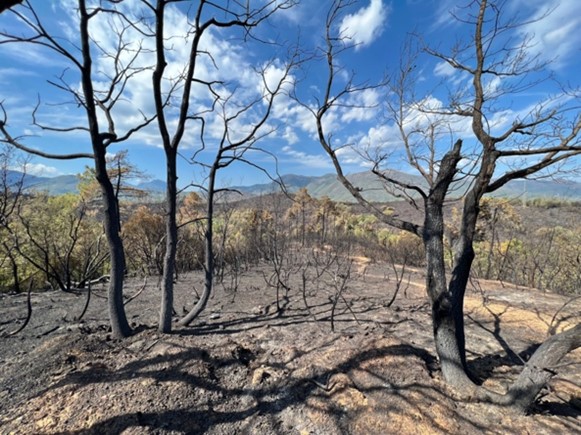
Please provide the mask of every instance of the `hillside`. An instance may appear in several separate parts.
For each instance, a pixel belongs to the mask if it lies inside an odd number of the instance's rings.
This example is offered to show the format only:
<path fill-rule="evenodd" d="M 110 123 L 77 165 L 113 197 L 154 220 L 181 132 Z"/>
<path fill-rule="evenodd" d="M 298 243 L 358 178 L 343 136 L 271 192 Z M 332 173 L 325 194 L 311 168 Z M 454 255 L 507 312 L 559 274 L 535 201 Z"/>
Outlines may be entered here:
<path fill-rule="evenodd" d="M 497 197 L 520 198 L 532 199 L 537 198 L 548 198 L 572 201 L 581 201 L 581 183 L 569 180 L 548 180 L 516 180 L 509 183 L 491 196 Z M 320 198 L 326 196 L 337 202 L 355 202 L 348 190 L 337 180 L 336 174 L 327 174 L 319 177 L 314 177 L 304 186 L 313 197 Z M 398 191 L 388 192 L 376 176 L 370 172 L 353 173 L 347 177 L 356 187 L 360 188 L 367 199 L 374 202 L 389 202 L 400 199 L 396 196 Z M 418 185 L 425 188 L 427 184 L 421 177 L 397 171 L 388 171 L 387 176 L 406 183 Z M 247 194 L 256 194 L 262 192 L 274 191 L 278 188 L 274 182 L 267 185 L 261 185 L 261 190 L 254 190 L 252 186 L 246 189 Z M 460 197 L 467 187 L 462 182 L 452 186 L 451 198 Z M 290 185 L 289 191 L 298 190 L 294 185 Z"/>
<path fill-rule="evenodd" d="M 570 180 L 548 179 L 544 180 L 514 180 L 496 192 L 492 196 L 524 199 L 547 198 L 570 201 L 581 201 L 581 183 Z M 335 174 L 327 174 L 320 176 L 307 176 L 292 174 L 287 174 L 279 177 L 287 191 L 293 193 L 302 188 L 306 188 L 311 196 L 318 198 L 327 197 L 337 202 L 354 202 L 352 196 L 338 180 Z M 27 174 L 24 178 L 24 187 L 31 190 L 46 191 L 52 195 L 77 192 L 78 177 L 74 175 L 65 175 L 54 177 L 40 177 Z M 389 193 L 375 175 L 370 172 L 361 172 L 347 175 L 355 186 L 362 190 L 364 197 L 374 202 L 390 202 L 400 200 L 396 191 Z M 272 181 L 268 183 L 263 183 L 245 186 L 224 186 L 247 197 L 258 196 L 281 191 L 280 183 Z M 163 180 L 153 179 L 129 185 L 148 192 L 157 198 L 164 193 L 166 184 Z M 408 183 L 426 187 L 426 183 L 421 177 L 397 171 L 387 171 L 389 176 L 398 180 Z M 460 197 L 467 186 L 459 183 L 452 188 L 451 198 Z M 22 177 L 22 173 L 15 171 L 10 171 L 8 178 L 9 182 L 17 182 Z M 225 196 L 235 200 L 240 198 L 238 194 Z"/>
<path fill-rule="evenodd" d="M 19 434 L 217 434 L 429 434 L 524 433 L 562 434 L 579 432 L 579 394 L 581 349 L 571 353 L 557 369 L 559 373 L 529 416 L 516 415 L 506 408 L 456 399 L 441 377 L 431 334 L 431 311 L 425 299 L 424 278 L 419 271 L 408 269 L 406 284 L 390 308 L 385 302 L 393 294 L 395 282 L 388 265 L 359 258 L 336 312 L 334 332 L 330 329 L 333 287 L 309 285 L 307 293 L 301 293 L 298 274 L 294 278 L 281 312 L 276 314 L 275 291 L 264 286 L 265 267 L 259 267 L 241 274 L 237 287 L 218 286 L 207 310 L 194 327 L 163 335 L 156 331 L 158 296 L 157 279 L 151 279 L 140 296 L 126 306 L 137 333 L 125 340 L 114 340 L 109 336 L 104 288 L 95 288 L 85 319 L 76 321 L 86 299 L 80 295 L 52 292 L 33 294 L 33 320 L 20 334 L 0 339 L 0 432 Z M 496 281 L 474 281 L 465 301 L 469 365 L 486 388 L 503 392 L 550 327 L 568 328 L 579 309 L 579 300 L 564 306 L 567 298 L 527 288 L 518 288 Z M 16 330 L 26 309 L 26 295 L 1 295 L 4 332 Z M 180 275 L 176 290 L 176 311 L 192 305 L 192 289 L 203 281 L 202 273 Z M 137 293 L 143 285 L 140 279 L 127 282 L 127 297 Z"/>
<path fill-rule="evenodd" d="M 9 184 L 14 184 L 19 183 L 22 179 L 22 187 L 26 190 L 44 191 L 51 195 L 58 195 L 66 193 L 76 192 L 78 191 L 77 187 L 79 180 L 78 175 L 64 175 L 53 177 L 45 177 L 28 174 L 24 174 L 18 171 L 8 171 L 7 180 Z"/>
<path fill-rule="evenodd" d="M 16 185 L 22 182 L 22 187 L 27 191 L 34 191 L 45 192 L 51 195 L 59 195 L 69 193 L 78 193 L 79 175 L 62 175 L 53 177 L 37 176 L 31 174 L 27 174 L 17 171 L 9 170 L 7 173 L 7 184 L 12 185 Z M 139 189 L 159 196 L 160 193 L 164 193 L 166 185 L 165 181 L 157 180 L 149 180 L 137 183 L 128 183 L 129 187 Z"/>
<path fill-rule="evenodd" d="M 565 180 L 556 181 L 552 180 L 515 180 L 497 191 L 492 196 L 498 197 L 521 198 L 531 199 L 536 198 L 551 198 L 572 201 L 581 201 L 581 183 Z M 369 172 L 353 174 L 347 177 L 357 186 L 364 190 L 366 199 L 376 202 L 387 202 L 398 199 L 386 191 L 376 176 Z M 309 184 L 306 188 L 317 197 L 328 196 L 335 201 L 348 202 L 354 201 L 351 195 L 334 176 L 324 176 L 317 182 Z M 426 187 L 424 179 L 407 174 L 391 171 L 390 176 L 401 181 Z M 459 184 L 452 188 L 453 192 L 449 195 L 453 198 L 460 197 L 467 186 Z"/>

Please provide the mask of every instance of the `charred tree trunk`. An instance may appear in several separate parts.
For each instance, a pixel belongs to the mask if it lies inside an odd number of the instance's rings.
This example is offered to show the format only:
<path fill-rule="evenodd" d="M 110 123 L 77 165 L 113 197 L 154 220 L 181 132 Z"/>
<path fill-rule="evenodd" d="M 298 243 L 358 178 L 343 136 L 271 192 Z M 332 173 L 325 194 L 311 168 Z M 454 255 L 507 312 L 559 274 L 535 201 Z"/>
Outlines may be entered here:
<path fill-rule="evenodd" d="M 132 332 L 126 317 L 123 301 L 123 288 L 125 268 L 125 255 L 122 240 L 120 234 L 120 218 L 117 198 L 107 170 L 106 157 L 106 151 L 107 147 L 105 141 L 109 141 L 116 137 L 113 133 L 103 134 L 99 132 L 98 120 L 94 98 L 94 91 L 92 81 L 92 60 L 90 50 L 89 21 L 90 17 L 84 1 L 79 0 L 81 47 L 83 58 L 83 63 L 81 69 L 81 83 L 85 100 L 85 106 L 94 155 L 95 175 L 101 189 L 104 209 L 104 227 L 109 246 L 111 265 L 111 278 L 108 291 L 108 306 L 111 326 L 113 335 L 117 337 L 128 337 Z"/>
<path fill-rule="evenodd" d="M 426 208 L 426 216 L 424 230 L 424 241 L 427 263 L 426 286 L 431 301 L 433 329 L 437 354 L 439 358 L 443 375 L 447 382 L 460 389 L 472 388 L 474 385 L 467 375 L 465 357 L 462 300 L 458 295 L 448 289 L 445 272 L 443 233 L 443 218 L 442 205 L 435 203 L 429 198 Z"/>
<path fill-rule="evenodd" d="M 159 325 L 159 331 L 165 333 L 171 332 L 172 327 L 173 299 L 175 262 L 177 248 L 178 234 L 176 218 L 177 212 L 177 179 L 176 152 L 172 149 L 166 150 L 167 172 L 166 216 L 166 250 L 164 259 L 161 298 L 160 318 Z"/>
<path fill-rule="evenodd" d="M 214 269 L 213 236 L 213 215 L 214 205 L 215 183 L 216 173 L 218 169 L 217 162 L 211 169 L 208 182 L 207 214 L 206 221 L 207 219 L 205 234 L 205 262 L 204 266 L 205 272 L 205 277 L 204 290 L 199 300 L 189 313 L 179 322 L 179 326 L 188 326 L 198 317 L 205 308 L 212 292 Z"/>
<path fill-rule="evenodd" d="M 119 221 L 120 223 L 118 204 L 115 196 L 113 187 L 107 174 L 105 158 L 103 154 L 102 158 L 96 158 L 95 163 L 96 175 L 102 190 L 104 209 L 104 223 L 105 231 L 108 242 L 111 261 L 111 278 L 108 291 L 108 305 L 110 321 L 113 335 L 117 337 L 127 337 L 132 333 L 125 312 L 123 300 L 123 290 L 125 267 L 125 255 L 122 240 L 120 234 Z"/>
<path fill-rule="evenodd" d="M 425 216 L 423 231 L 423 239 L 426 252 L 427 271 L 426 276 L 426 286 L 432 305 L 432 313 L 433 329 L 437 353 L 440 360 L 443 375 L 447 382 L 460 389 L 471 391 L 475 386 L 467 374 L 464 344 L 463 301 L 464 291 L 455 291 L 453 287 L 448 288 L 445 265 L 444 224 L 443 208 L 446 195 L 453 180 L 460 157 L 462 141 L 458 140 L 451 151 L 446 154 L 442 160 L 438 175 L 431 188 L 428 196 L 424 198 Z"/>

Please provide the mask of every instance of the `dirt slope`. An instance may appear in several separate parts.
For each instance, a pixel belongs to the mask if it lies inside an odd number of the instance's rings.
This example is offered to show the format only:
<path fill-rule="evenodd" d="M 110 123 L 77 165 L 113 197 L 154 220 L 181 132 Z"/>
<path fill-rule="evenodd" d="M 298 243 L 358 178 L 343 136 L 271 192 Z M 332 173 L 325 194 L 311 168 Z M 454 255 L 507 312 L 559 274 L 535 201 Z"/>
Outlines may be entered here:
<path fill-rule="evenodd" d="M 386 307 L 394 282 L 384 275 L 385 265 L 362 265 L 338 305 L 334 333 L 330 330 L 331 289 L 323 285 L 308 289 L 304 299 L 296 280 L 280 315 L 276 314 L 274 290 L 266 289 L 261 268 L 246 272 L 236 290 L 219 286 L 208 310 L 193 328 L 164 336 L 155 331 L 159 295 L 155 283 L 149 283 L 143 293 L 126 307 L 137 333 L 124 341 L 110 339 L 102 290 L 95 291 L 89 310 L 82 322 L 73 321 L 83 307 L 84 297 L 57 293 L 33 294 L 34 314 L 30 324 L 21 334 L 0 339 L 0 433 L 147 434 L 250 434 L 529 433 L 581 433 L 580 350 L 572 353 L 532 415 L 521 417 L 492 405 L 454 401 L 441 379 L 431 339 L 430 315 L 419 271 L 412 272 L 391 309 Z M 466 301 L 468 345 L 470 365 L 488 387 L 501 392 L 518 373 L 523 362 L 550 330 L 562 330 L 581 314 L 579 299 L 569 304 L 553 317 L 568 299 L 527 289 L 514 289 L 497 282 L 479 282 L 470 292 Z M 2 296 L 0 328 L 14 330 L 25 314 L 25 296 Z M 202 277 L 194 273 L 179 280 L 176 307 L 179 312 L 190 306 L 194 287 L 199 287 Z M 127 294 L 137 291 L 142 283 L 129 282 Z"/>

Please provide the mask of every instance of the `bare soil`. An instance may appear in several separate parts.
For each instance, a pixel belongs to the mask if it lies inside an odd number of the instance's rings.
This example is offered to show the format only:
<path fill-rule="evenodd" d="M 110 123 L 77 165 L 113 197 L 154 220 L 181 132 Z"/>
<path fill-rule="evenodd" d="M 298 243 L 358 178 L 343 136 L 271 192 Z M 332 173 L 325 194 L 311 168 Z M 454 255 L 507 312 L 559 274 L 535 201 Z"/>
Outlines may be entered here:
<path fill-rule="evenodd" d="M 420 271 L 412 271 L 391 308 L 386 306 L 394 290 L 394 281 L 384 274 L 389 266 L 360 259 L 357 271 L 336 308 L 335 331 L 331 331 L 330 315 L 334 291 L 328 284 L 311 282 L 304 296 L 297 275 L 277 314 L 274 289 L 266 287 L 262 273 L 269 273 L 266 265 L 244 272 L 236 289 L 219 284 L 208 308 L 195 325 L 166 336 L 156 331 L 159 290 L 151 279 L 144 291 L 127 305 L 127 313 L 137 333 L 124 341 L 110 338 L 103 289 L 95 289 L 87 314 L 81 321 L 74 321 L 83 308 L 86 296 L 51 292 L 32 294 L 33 316 L 29 325 L 18 335 L 0 338 L 0 433 L 32 434 L 302 434 L 513 433 L 581 433 L 581 391 L 581 349 L 571 353 L 559 368 L 557 376 L 529 416 L 520 416 L 498 406 L 456 400 L 441 378 L 432 340 L 429 309 Z M 524 362 L 549 332 L 565 329 L 581 316 L 581 300 L 568 303 L 565 297 L 490 281 L 473 283 L 466 300 L 468 353 L 471 368 L 487 388 L 502 392 L 519 373 Z M 0 325 L 5 334 L 16 329 L 26 315 L 26 295 L 2 295 Z M 195 302 L 195 288 L 201 288 L 202 274 L 183 275 L 177 283 L 175 308 L 180 314 Z M 126 290 L 129 297 L 143 285 L 140 280 L 129 280 Z"/>

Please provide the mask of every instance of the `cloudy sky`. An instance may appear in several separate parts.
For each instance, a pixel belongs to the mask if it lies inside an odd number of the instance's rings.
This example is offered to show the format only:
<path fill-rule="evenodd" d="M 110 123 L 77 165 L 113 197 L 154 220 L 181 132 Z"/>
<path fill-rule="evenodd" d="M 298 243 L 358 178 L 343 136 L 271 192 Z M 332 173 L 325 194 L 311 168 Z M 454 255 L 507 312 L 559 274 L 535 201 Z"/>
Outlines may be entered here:
<path fill-rule="evenodd" d="M 271 117 L 259 134 L 258 150 L 249 150 L 244 158 L 271 172 L 320 175 L 334 171 L 317 141 L 315 124 L 310 110 L 323 95 L 326 76 L 325 60 L 313 55 L 324 42 L 325 20 L 331 1 L 302 0 L 297 6 L 277 13 L 255 30 L 251 40 L 238 32 L 212 29 L 203 35 L 196 77 L 206 81 L 219 80 L 216 90 L 226 103 L 209 116 L 212 98 L 204 86 L 195 85 L 191 101 L 191 113 L 205 114 L 204 144 L 200 139 L 200 122 L 190 121 L 180 149 L 180 185 L 202 181 L 205 171 L 191 160 L 210 162 L 224 132 L 224 116 L 231 116 L 273 88 L 281 78 L 293 46 L 300 45 L 302 58 L 313 57 L 292 70 L 282 86 L 284 92 L 275 99 Z M 352 47 L 337 58 L 336 93 L 349 82 L 374 84 L 387 77 L 395 77 L 400 68 L 402 47 L 412 34 L 442 54 L 469 43 L 473 29 L 452 17 L 467 17 L 472 11 L 458 7 L 470 2 L 450 0 L 358 0 L 344 9 L 331 30 L 343 36 Z M 9 131 L 26 145 L 54 153 L 91 152 L 87 134 L 81 128 L 66 132 L 45 131 L 33 126 L 31 114 L 38 102 L 37 122 L 60 130 L 86 126 L 86 117 L 63 87 L 79 88 L 78 74 L 69 60 L 44 46 L 27 44 L 0 44 L 0 98 L 7 113 Z M 516 15 L 528 23 L 503 34 L 500 43 L 511 48 L 527 40 L 527 54 L 548 63 L 531 78 L 542 80 L 535 87 L 525 86 L 516 94 L 505 93 L 516 84 L 507 78 L 493 76 L 485 82 L 491 101 L 488 116 L 490 129 L 500 131 L 518 119 L 524 119 L 537 103 L 556 104 L 560 83 L 578 87 L 581 62 L 581 3 L 577 0 L 506 0 L 505 17 Z M 154 112 L 151 79 L 154 41 L 110 15 L 93 20 L 90 29 L 94 42 L 94 80 L 96 89 L 105 89 L 114 67 L 113 54 L 119 42 L 118 34 L 123 30 L 124 50 L 118 62 L 138 68 L 128 82 L 113 112 L 118 135 L 123 133 Z M 392 168 L 404 170 L 397 130 L 384 104 L 394 95 L 386 88 L 371 88 L 348 95 L 324 120 L 335 146 L 350 145 L 339 152 L 348 173 L 368 169 L 368 164 L 361 156 L 362 150 L 382 150 L 393 155 Z M 409 105 L 406 110 L 410 129 L 428 121 L 413 113 L 413 101 L 439 109 L 468 88 L 470 78 L 437 58 L 423 54 L 412 62 L 415 89 L 407 94 Z M 188 32 L 193 13 L 186 2 L 168 8 L 166 27 L 168 54 L 165 85 L 167 91 L 184 69 L 192 37 Z M 109 153 L 128 150 L 130 161 L 153 178 L 164 179 L 163 153 L 155 122 L 124 143 L 112 145 Z M 75 0 L 30 0 L 42 22 L 58 41 L 77 56 Z M 28 166 L 29 173 L 49 176 L 80 173 L 89 160 L 57 161 L 35 157 Z M 222 173 L 221 185 L 250 184 L 267 180 L 265 174 L 253 167 L 236 163 Z M 264 111 L 264 104 L 258 103 L 230 123 L 230 141 L 243 136 Z M 471 142 L 469 123 L 452 119 L 439 139 L 441 151 L 458 137 Z M 9 12 L 0 15 L 0 32 L 30 35 L 15 15 Z M 119 7 L 130 17 L 148 17 L 148 13 L 139 0 L 126 0 Z M 176 98 L 167 110 L 171 132 L 179 103 Z M 287 95 L 292 91 L 300 98 L 302 105 Z M 266 0 L 253 0 L 251 5 L 262 6 Z M 471 51 L 461 57 L 469 64 Z M 209 10 L 221 20 L 224 13 Z"/>

